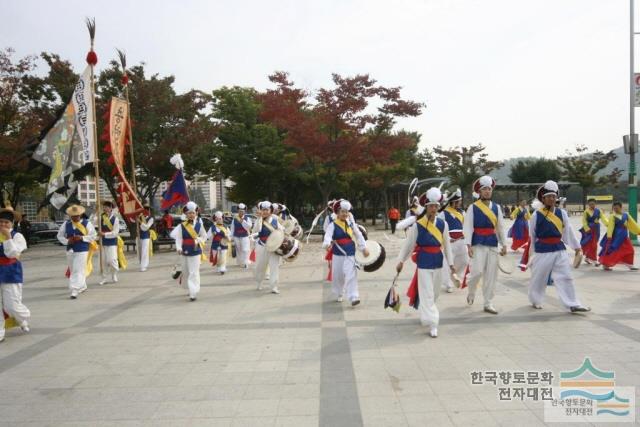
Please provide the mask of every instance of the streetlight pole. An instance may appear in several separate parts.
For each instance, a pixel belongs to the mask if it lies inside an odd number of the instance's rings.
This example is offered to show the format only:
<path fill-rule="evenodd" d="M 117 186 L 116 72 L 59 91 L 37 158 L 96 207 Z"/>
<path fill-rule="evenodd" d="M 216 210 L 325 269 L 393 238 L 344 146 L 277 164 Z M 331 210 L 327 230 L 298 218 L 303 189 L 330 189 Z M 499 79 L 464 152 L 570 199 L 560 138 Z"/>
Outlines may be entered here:
<path fill-rule="evenodd" d="M 637 137 L 635 134 L 635 102 L 636 92 L 634 54 L 634 39 L 635 35 L 634 20 L 634 0 L 630 0 L 630 115 L 629 154 L 628 196 L 628 211 L 635 220 L 637 220 L 637 190 L 635 158 L 635 153 L 637 145 Z M 631 239 L 634 245 L 638 245 L 637 236 L 631 235 Z"/>

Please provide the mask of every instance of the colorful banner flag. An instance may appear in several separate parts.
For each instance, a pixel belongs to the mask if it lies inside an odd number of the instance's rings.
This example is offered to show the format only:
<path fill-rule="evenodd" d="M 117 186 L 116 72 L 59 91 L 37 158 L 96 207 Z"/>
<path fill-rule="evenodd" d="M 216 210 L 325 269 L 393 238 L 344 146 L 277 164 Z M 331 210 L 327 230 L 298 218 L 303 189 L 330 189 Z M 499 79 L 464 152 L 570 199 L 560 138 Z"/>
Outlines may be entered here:
<path fill-rule="evenodd" d="M 174 206 L 186 204 L 189 200 L 186 181 L 185 181 L 182 169 L 178 169 L 175 173 L 169 186 L 163 194 L 161 205 L 162 210 L 168 209 Z"/>
<path fill-rule="evenodd" d="M 107 113 L 107 124 L 102 136 L 102 138 L 108 142 L 104 150 L 112 155 L 108 159 L 109 164 L 115 165 L 114 173 L 117 177 L 118 181 L 117 191 L 118 195 L 117 200 L 118 208 L 122 216 L 130 221 L 134 222 L 139 214 L 143 212 L 143 206 L 137 195 L 135 190 L 128 181 L 125 174 L 125 156 L 126 148 L 130 143 L 128 124 L 129 120 L 129 106 L 127 100 L 120 98 L 112 97 Z"/>
<path fill-rule="evenodd" d="M 125 146 L 129 144 L 129 140 L 127 136 L 128 108 L 127 100 L 115 97 L 112 97 L 110 105 L 109 132 L 110 151 L 112 155 L 113 162 L 117 169 L 119 176 L 124 176 L 124 164 Z"/>
<path fill-rule="evenodd" d="M 91 102 L 91 92 L 90 67 L 87 67 L 76 85 L 72 98 L 62 114 L 41 140 L 33 155 L 33 159 L 51 167 L 51 173 L 47 187 L 46 194 L 47 198 L 56 208 L 60 209 L 75 190 L 77 185 L 73 175 L 74 171 L 95 160 L 93 137 L 93 106 Z"/>

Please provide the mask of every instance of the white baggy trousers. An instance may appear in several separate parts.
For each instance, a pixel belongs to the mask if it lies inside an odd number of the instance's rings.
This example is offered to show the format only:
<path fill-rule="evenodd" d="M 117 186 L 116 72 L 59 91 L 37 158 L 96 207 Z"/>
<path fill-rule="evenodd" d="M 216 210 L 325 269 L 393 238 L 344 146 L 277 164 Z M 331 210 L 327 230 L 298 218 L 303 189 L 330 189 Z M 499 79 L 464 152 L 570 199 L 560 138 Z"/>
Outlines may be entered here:
<path fill-rule="evenodd" d="M 532 304 L 542 305 L 545 295 L 548 279 L 550 274 L 554 282 L 554 286 L 560 300 L 564 306 L 568 307 L 582 306 L 577 298 L 573 280 L 571 273 L 571 266 L 569 256 L 566 250 L 552 252 L 540 253 L 536 252 L 530 266 L 531 270 L 531 276 L 528 295 L 529 299 Z"/>
<path fill-rule="evenodd" d="M 192 256 L 182 256 L 182 280 L 186 280 L 190 298 L 196 298 L 196 297 L 200 290 L 200 271 L 201 257 L 199 254 Z"/>
<path fill-rule="evenodd" d="M 73 291 L 75 290 L 79 292 L 85 288 L 86 288 L 86 271 L 88 252 L 75 252 L 71 251 L 67 251 L 67 259 L 70 272 L 69 283 L 69 290 Z"/>
<path fill-rule="evenodd" d="M 145 271 L 148 267 L 149 263 L 149 245 L 152 244 L 150 239 L 140 239 L 140 269 Z"/>
<path fill-rule="evenodd" d="M 249 237 L 234 237 L 234 242 L 236 250 L 236 261 L 237 265 L 248 265 L 249 261 L 250 243 Z"/>
<path fill-rule="evenodd" d="M 418 268 L 418 279 L 419 305 L 418 309 L 422 326 L 430 326 L 437 327 L 439 323 L 439 311 L 436 304 L 443 281 L 443 268 L 433 269 L 424 269 Z"/>
<path fill-rule="evenodd" d="M 474 299 L 476 292 L 479 280 L 483 279 L 482 289 L 484 302 L 484 307 L 491 305 L 494 298 L 498 273 L 498 257 L 497 248 L 481 245 L 472 246 L 473 250 L 473 256 L 470 260 L 470 269 L 467 281 L 468 289 L 469 287 L 468 295 Z"/>
<path fill-rule="evenodd" d="M 117 252 L 117 245 L 109 246 L 103 245 L 102 250 L 104 266 L 103 274 L 103 278 L 106 278 L 109 271 L 114 277 L 119 270 L 119 266 Z"/>
<path fill-rule="evenodd" d="M 256 244 L 255 248 L 256 252 L 255 279 L 258 287 L 260 287 L 265 277 L 265 276 L 268 267 L 269 271 L 269 280 L 271 289 L 277 288 L 279 276 L 279 267 L 280 257 L 274 253 L 267 251 L 264 245 Z"/>
<path fill-rule="evenodd" d="M 19 325 L 21 325 L 29 320 L 31 315 L 29 310 L 22 302 L 22 284 L 18 283 L 4 283 L 0 285 L 0 300 L 2 308 L 9 316 L 14 318 Z M 0 319 L 0 340 L 5 337 L 4 319 Z"/>
<path fill-rule="evenodd" d="M 354 256 L 350 256 L 338 255 L 334 253 L 332 260 L 332 292 L 337 297 L 342 295 L 344 289 L 349 301 L 359 300 L 359 295 L 357 279 L 357 270 Z"/>

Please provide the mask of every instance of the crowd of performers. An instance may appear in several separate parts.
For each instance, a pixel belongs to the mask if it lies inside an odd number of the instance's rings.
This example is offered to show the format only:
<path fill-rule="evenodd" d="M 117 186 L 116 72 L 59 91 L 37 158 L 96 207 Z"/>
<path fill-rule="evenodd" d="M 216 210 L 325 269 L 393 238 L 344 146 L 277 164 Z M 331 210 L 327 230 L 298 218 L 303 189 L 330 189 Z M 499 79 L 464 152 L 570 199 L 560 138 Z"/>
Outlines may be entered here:
<path fill-rule="evenodd" d="M 453 292 L 455 287 L 467 288 L 467 305 L 474 305 L 481 280 L 483 311 L 493 315 L 499 314 L 494 302 L 500 258 L 506 254 L 510 236 L 512 250 L 524 249 L 520 268 L 531 269 L 528 291 L 529 302 L 534 309 L 541 309 L 547 286 L 553 284 L 563 305 L 572 313 L 591 311 L 577 297 L 567 247 L 575 252 L 573 267 L 580 265 L 583 253 L 584 263 L 609 270 L 619 263 L 634 271 L 634 251 L 628 233 L 640 234 L 640 228 L 619 202 L 613 203 L 611 215 L 606 217 L 591 198 L 583 216 L 580 241 L 570 226 L 567 212 L 558 206 L 559 190 L 557 183 L 549 181 L 539 188 L 530 209 L 525 200 L 510 214 L 514 225 L 507 231 L 502 208 L 492 200 L 495 179 L 483 175 L 472 184 L 475 201 L 463 211 L 460 188 L 448 196 L 435 186 L 414 199 L 405 217 L 397 223 L 397 228 L 407 233 L 397 258 L 396 271 L 400 273 L 410 257 L 417 267 L 408 289 L 409 303 L 419 311 L 420 320 L 433 338 L 438 336 L 439 313 L 436 304 L 440 291 Z M 226 274 L 229 251 L 233 252 L 239 269 L 248 269 L 253 262 L 256 289 L 261 291 L 266 280 L 271 294 L 279 294 L 279 270 L 284 261 L 292 261 L 298 254 L 301 229 L 285 205 L 262 200 L 256 207 L 258 217 L 254 222 L 247 214 L 247 206 L 241 203 L 229 226 L 225 224 L 222 212 L 214 212 L 212 226 L 207 230 L 195 202 L 189 202 L 184 206 L 182 219 L 171 231 L 179 261 L 173 276 L 187 290 L 189 301 L 196 301 L 200 289 L 200 264 L 207 259 L 218 274 Z M 127 267 L 119 221 L 112 202 L 103 202 L 101 218 L 88 218 L 82 205 L 72 205 L 66 211 L 69 219 L 61 225 L 57 238 L 65 247 L 70 298 L 75 299 L 87 289 L 87 280 L 93 269 L 93 255 L 101 248 L 101 285 L 118 282 L 118 272 Z M 362 264 L 357 259 L 371 257 L 365 229 L 356 223 L 349 201 L 341 199 L 329 202 L 324 220 L 322 246 L 326 251 L 326 274 L 336 301 L 342 302 L 345 297 L 352 307 L 359 305 L 358 272 Z M 5 324 L 29 331 L 30 311 L 22 302 L 23 273 L 20 255 L 27 247 L 24 237 L 12 228 L 17 214 L 10 208 L 0 209 L 0 292 Z M 148 271 L 155 236 L 150 208 L 145 205 L 145 211 L 137 218 L 139 270 Z M 388 301 L 391 306 L 399 299 L 393 287 Z M 0 341 L 4 340 L 5 327 L 0 330 Z"/>

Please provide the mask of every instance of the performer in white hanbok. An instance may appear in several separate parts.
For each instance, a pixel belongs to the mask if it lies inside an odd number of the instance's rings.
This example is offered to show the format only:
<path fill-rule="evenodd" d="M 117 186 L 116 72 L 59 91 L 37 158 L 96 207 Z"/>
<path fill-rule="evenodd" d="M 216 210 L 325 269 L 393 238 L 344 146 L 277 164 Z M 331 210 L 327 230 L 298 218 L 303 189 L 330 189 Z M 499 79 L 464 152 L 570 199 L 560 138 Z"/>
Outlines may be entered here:
<path fill-rule="evenodd" d="M 207 239 L 207 235 L 202 220 L 197 217 L 197 204 L 191 201 L 185 205 L 186 216 L 186 220 L 181 223 L 174 228 L 171 233 L 171 237 L 175 240 L 176 249 L 178 254 L 182 256 L 182 274 L 180 280 L 185 280 L 188 288 L 190 301 L 195 301 L 200 290 L 200 266 L 202 259 L 206 260 L 204 253 L 204 246 Z"/>
<path fill-rule="evenodd" d="M 268 201 L 264 201 L 259 203 L 260 217 L 254 224 L 253 233 L 257 233 L 258 238 L 255 249 L 256 251 L 255 277 L 257 285 L 257 290 L 261 290 L 263 281 L 267 272 L 267 267 L 269 271 L 269 280 L 272 294 L 280 294 L 278 287 L 280 257 L 274 252 L 267 251 L 265 247 L 266 242 L 272 232 L 277 229 L 282 229 L 282 225 L 279 222 L 277 217 L 273 213 L 272 203 Z"/>
<path fill-rule="evenodd" d="M 495 180 L 489 176 L 483 176 L 474 182 L 473 188 L 474 193 L 479 194 L 479 199 L 468 207 L 463 227 L 465 240 L 470 260 L 470 267 L 467 279 L 468 289 L 467 304 L 472 305 L 474 301 L 479 279 L 483 280 L 482 288 L 484 303 L 484 311 L 491 314 L 499 314 L 493 305 L 498 274 L 498 256 L 504 256 L 507 250 L 505 230 L 502 209 L 498 204 L 491 201 L 492 193 L 495 186 Z M 502 247 L 498 253 L 498 243 Z"/>
<path fill-rule="evenodd" d="M 398 256 L 396 270 L 399 274 L 402 270 L 404 262 L 411 256 L 417 267 L 407 294 L 410 299 L 410 305 L 419 310 L 421 325 L 429 327 L 429 335 L 434 338 L 438 337 L 439 312 L 436 303 L 440 288 L 443 284 L 443 276 L 449 275 L 453 270 L 451 250 L 448 237 L 449 231 L 446 221 L 437 217 L 438 209 L 443 199 L 442 192 L 438 188 L 432 187 L 420 199 L 420 204 L 425 206 L 425 211 L 417 216 L 416 222 L 407 229 L 407 238 Z"/>
<path fill-rule="evenodd" d="M 355 258 L 356 250 L 362 251 L 365 256 L 369 255 L 363 235 L 350 214 L 351 204 L 346 199 L 336 202 L 334 209 L 337 213 L 337 218 L 329 224 L 325 232 L 323 242 L 323 248 L 332 248 L 332 292 L 340 303 L 345 290 L 352 307 L 358 305 L 360 301 L 357 279 L 357 270 Z"/>
<path fill-rule="evenodd" d="M 566 211 L 556 206 L 556 201 L 559 196 L 559 188 L 556 182 L 550 180 L 537 190 L 537 199 L 544 203 L 543 207 L 535 210 L 529 221 L 529 229 L 531 245 L 529 251 L 529 265 L 531 269 L 531 276 L 528 295 L 533 308 L 541 309 L 550 276 L 561 303 L 572 312 L 587 312 L 591 309 L 582 305 L 576 295 L 571 269 L 571 263 L 566 249 L 567 245 L 576 252 L 580 258 L 582 250 L 579 242 L 571 227 Z"/>
<path fill-rule="evenodd" d="M 61 225 L 57 237 L 61 244 L 66 246 L 67 259 L 68 265 L 69 288 L 71 293 L 71 299 L 76 299 L 80 293 L 84 292 L 87 288 L 86 279 L 92 272 L 92 256 L 98 248 L 96 243 L 97 235 L 94 225 L 87 219 L 82 217 L 86 209 L 79 205 L 72 205 L 65 211 L 70 218 Z"/>
<path fill-rule="evenodd" d="M 27 249 L 27 244 L 23 235 L 12 228 L 17 217 L 16 213 L 9 207 L 0 209 L 0 303 L 4 316 L 0 321 L 0 343 L 5 339 L 5 329 L 9 325 L 18 326 L 25 332 L 29 332 L 29 321 L 31 314 L 29 309 L 22 303 L 23 267 L 20 258 L 21 253 Z"/>
<path fill-rule="evenodd" d="M 449 232 L 448 236 L 452 254 L 455 273 L 454 279 L 460 280 L 463 277 L 469 261 L 467 248 L 464 239 L 463 231 L 464 217 L 464 211 L 461 207 L 462 203 L 462 197 L 461 190 L 457 189 L 446 201 L 446 206 L 440 213 L 440 217 L 446 221 Z M 447 292 L 452 293 L 455 285 L 450 274 L 444 274 L 443 279 Z"/>
<path fill-rule="evenodd" d="M 250 218 L 246 216 L 246 205 L 241 202 L 238 206 L 238 210 L 237 215 L 234 216 L 231 225 L 231 233 L 236 252 L 236 263 L 241 267 L 247 269 L 249 264 L 250 244 L 249 232 L 250 233 L 252 226 L 252 222 Z"/>
<path fill-rule="evenodd" d="M 152 228 L 154 221 L 151 211 L 150 206 L 145 205 L 143 214 L 138 218 L 140 233 L 140 271 L 145 272 L 148 268 L 150 256 L 153 254 L 153 243 L 152 234 L 155 235 L 155 232 Z"/>

